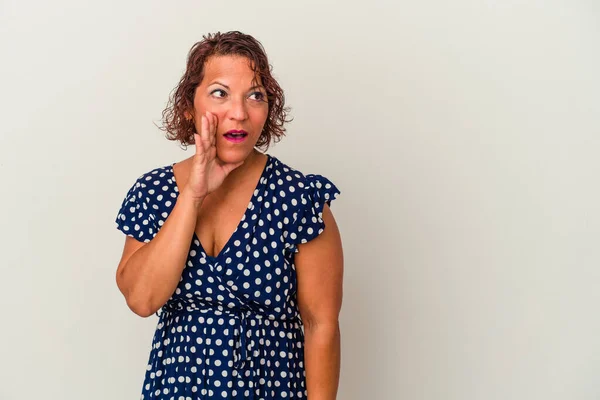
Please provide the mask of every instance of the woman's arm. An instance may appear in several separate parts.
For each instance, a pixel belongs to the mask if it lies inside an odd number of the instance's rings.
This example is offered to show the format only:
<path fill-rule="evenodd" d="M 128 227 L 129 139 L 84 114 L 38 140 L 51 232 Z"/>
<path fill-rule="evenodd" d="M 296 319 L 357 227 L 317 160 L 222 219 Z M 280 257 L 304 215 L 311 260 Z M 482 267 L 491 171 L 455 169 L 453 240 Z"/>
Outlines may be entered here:
<path fill-rule="evenodd" d="M 150 316 L 166 303 L 176 289 L 181 277 L 187 258 L 198 215 L 198 211 L 206 196 L 220 186 L 231 171 L 240 166 L 244 162 L 232 163 L 224 163 L 216 158 L 216 133 L 218 120 L 215 115 L 207 111 L 201 118 L 200 134 L 194 132 L 194 140 L 196 152 L 192 159 L 187 181 L 167 219 L 159 231 L 149 243 L 143 244 L 132 238 L 127 237 L 121 260 L 118 267 L 116 276 L 117 284 L 132 311 L 141 316 Z"/>
<path fill-rule="evenodd" d="M 130 309 L 135 313 L 143 317 L 151 316 L 168 300 L 175 290 L 180 280 L 186 261 L 197 218 L 197 213 L 202 201 L 187 195 L 184 189 L 178 198 L 174 207 L 164 224 L 154 238 L 149 243 L 142 243 L 131 237 L 127 236 L 122 256 L 116 274 L 117 285 L 124 296 Z"/>
<path fill-rule="evenodd" d="M 338 228 L 330 208 L 326 204 L 323 211 L 323 219 L 326 227 L 321 234 L 309 242 L 298 245 L 298 253 L 294 256 L 298 282 L 298 301 L 300 313 L 305 326 L 305 347 L 304 351 L 308 400 L 335 400 L 338 389 L 341 357 L 340 344 L 340 333 L 338 319 L 342 301 L 343 271 L 343 255 L 341 239 Z"/>

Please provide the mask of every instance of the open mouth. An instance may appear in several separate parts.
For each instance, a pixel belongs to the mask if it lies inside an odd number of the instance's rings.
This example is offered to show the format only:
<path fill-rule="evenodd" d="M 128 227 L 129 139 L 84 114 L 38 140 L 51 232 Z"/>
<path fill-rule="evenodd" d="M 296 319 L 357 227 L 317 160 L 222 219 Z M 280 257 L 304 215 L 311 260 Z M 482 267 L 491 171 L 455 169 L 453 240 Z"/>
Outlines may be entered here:
<path fill-rule="evenodd" d="M 228 142 L 238 143 L 244 141 L 248 134 L 245 130 L 241 129 L 232 129 L 223 135 Z"/>
<path fill-rule="evenodd" d="M 247 133 L 226 133 L 224 136 L 227 138 L 231 138 L 236 139 L 245 138 L 247 135 Z"/>
<path fill-rule="evenodd" d="M 231 131 L 223 135 L 226 140 L 233 143 L 239 143 L 244 141 L 248 135 L 249 134 L 244 131 L 238 132 L 233 131 L 232 133 Z"/>

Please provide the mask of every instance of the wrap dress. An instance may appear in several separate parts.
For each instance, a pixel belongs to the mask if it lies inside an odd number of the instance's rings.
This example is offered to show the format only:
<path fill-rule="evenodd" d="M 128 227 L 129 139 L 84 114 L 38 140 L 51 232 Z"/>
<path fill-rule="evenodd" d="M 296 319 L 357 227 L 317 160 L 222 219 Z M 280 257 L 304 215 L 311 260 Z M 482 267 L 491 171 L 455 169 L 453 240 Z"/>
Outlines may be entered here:
<path fill-rule="evenodd" d="M 267 154 L 268 159 L 244 214 L 235 230 L 219 254 L 208 257 L 195 232 L 191 241 L 186 263 L 176 290 L 157 313 L 158 319 L 142 387 L 141 399 L 306 399 L 303 326 L 297 303 L 297 284 L 294 260 L 298 244 L 307 242 L 319 235 L 325 227 L 322 217 L 323 208 L 341 193 L 327 177 L 314 174 L 304 174 L 286 165 L 274 156 Z M 117 228 L 127 235 L 147 244 L 156 235 L 174 207 L 179 193 L 171 164 L 145 173 L 137 179 L 124 198 L 116 219 Z"/>

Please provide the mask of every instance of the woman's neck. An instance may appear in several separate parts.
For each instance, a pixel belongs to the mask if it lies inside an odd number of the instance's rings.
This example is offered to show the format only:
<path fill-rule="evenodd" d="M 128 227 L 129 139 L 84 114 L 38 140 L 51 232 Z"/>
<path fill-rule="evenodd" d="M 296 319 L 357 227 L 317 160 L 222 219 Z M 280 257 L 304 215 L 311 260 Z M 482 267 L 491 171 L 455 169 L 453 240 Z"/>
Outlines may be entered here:
<path fill-rule="evenodd" d="M 253 176 L 260 174 L 264 166 L 266 155 L 254 149 L 247 157 L 242 165 L 230 172 L 221 186 L 222 189 L 227 192 L 234 188 L 239 187 L 246 181 L 249 179 L 253 181 Z"/>

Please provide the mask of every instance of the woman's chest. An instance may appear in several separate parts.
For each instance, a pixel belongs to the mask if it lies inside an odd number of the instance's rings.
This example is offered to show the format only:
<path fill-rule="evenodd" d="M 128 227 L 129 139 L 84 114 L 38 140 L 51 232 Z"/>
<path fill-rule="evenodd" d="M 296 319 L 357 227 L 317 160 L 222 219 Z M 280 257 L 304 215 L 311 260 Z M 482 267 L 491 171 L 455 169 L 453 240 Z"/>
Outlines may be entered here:
<path fill-rule="evenodd" d="M 293 264 L 293 255 L 288 252 L 285 247 L 280 223 L 250 217 L 242 220 L 218 256 L 212 257 L 206 254 L 198 237 L 194 235 L 184 270 L 173 298 L 187 299 L 188 302 L 198 302 L 206 304 L 220 305 L 224 307 L 255 306 L 261 311 L 271 310 L 279 313 L 295 292 L 297 284 L 295 268 Z"/>

